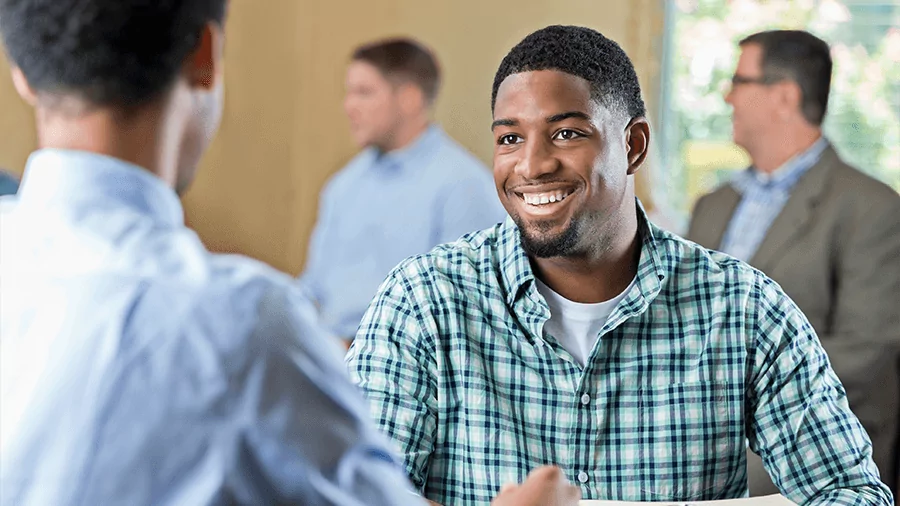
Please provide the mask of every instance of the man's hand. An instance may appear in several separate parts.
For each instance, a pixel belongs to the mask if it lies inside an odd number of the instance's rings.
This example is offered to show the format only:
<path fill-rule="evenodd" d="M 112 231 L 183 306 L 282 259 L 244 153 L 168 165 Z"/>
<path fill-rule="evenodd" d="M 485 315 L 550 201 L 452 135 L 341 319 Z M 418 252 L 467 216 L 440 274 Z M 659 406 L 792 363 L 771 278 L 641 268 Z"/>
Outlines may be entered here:
<path fill-rule="evenodd" d="M 515 484 L 505 485 L 498 496 L 492 501 L 491 506 L 576 506 L 581 497 L 580 489 L 568 483 L 560 469 L 553 466 L 545 466 L 533 470 L 522 484 Z"/>

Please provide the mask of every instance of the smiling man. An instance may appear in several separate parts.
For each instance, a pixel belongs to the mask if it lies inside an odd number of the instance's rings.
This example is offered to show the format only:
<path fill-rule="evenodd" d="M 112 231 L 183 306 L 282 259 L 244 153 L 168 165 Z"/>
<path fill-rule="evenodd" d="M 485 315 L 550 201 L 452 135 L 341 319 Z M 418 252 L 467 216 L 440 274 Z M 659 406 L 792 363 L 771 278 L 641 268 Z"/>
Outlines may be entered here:
<path fill-rule="evenodd" d="M 494 174 L 498 192 L 511 220 L 404 262 L 392 272 L 366 314 L 348 358 L 352 374 L 369 399 L 376 419 L 398 444 L 411 480 L 429 499 L 446 504 L 484 504 L 502 483 L 522 479 L 530 468 L 547 462 L 559 465 L 587 499 L 658 501 L 732 498 L 747 495 L 746 442 L 760 455 L 782 491 L 798 504 L 893 504 L 888 490 L 879 481 L 867 436 L 847 405 L 846 396 L 807 320 L 775 283 L 745 264 L 670 235 L 649 223 L 634 197 L 634 175 L 646 157 L 651 136 L 636 75 L 630 60 L 616 43 L 588 28 L 552 26 L 529 35 L 504 58 L 495 77 L 493 91 Z"/>

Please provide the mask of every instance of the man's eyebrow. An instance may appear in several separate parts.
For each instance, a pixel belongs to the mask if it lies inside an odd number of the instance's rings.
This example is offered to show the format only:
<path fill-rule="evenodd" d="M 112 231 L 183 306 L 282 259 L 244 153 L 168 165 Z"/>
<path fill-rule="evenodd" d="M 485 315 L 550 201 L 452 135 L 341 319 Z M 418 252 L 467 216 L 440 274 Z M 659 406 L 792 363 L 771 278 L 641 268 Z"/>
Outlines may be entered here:
<path fill-rule="evenodd" d="M 553 115 L 546 118 L 546 123 L 554 123 L 562 121 L 568 119 L 573 118 L 582 119 L 587 121 L 591 121 L 591 117 L 586 113 L 579 111 L 570 111 L 562 113 Z"/>
<path fill-rule="evenodd" d="M 504 119 L 499 119 L 492 122 L 491 129 L 492 130 L 499 126 L 503 126 L 512 127 L 518 125 L 518 121 L 512 119 L 502 118 Z"/>
<path fill-rule="evenodd" d="M 591 121 L 591 117 L 586 113 L 579 111 L 570 111 L 553 115 L 546 118 L 546 123 L 554 123 L 573 118 L 582 119 L 587 121 Z M 492 130 L 499 126 L 513 127 L 518 126 L 519 122 L 516 120 L 508 118 L 501 118 L 492 122 L 491 128 Z"/>

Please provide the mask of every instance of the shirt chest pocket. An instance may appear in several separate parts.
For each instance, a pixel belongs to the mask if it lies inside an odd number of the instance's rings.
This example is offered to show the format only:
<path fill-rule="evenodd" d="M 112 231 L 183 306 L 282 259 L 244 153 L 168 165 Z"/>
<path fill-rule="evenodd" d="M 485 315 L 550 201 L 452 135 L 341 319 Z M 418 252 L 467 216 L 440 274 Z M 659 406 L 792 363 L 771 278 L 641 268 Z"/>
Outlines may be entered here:
<path fill-rule="evenodd" d="M 744 450 L 744 434 L 742 420 L 743 393 L 740 386 L 724 382 L 691 382 L 649 386 L 640 390 L 640 418 L 638 440 L 642 463 L 642 486 L 645 500 L 706 500 L 719 498 L 724 492 L 732 488 L 734 481 L 744 476 L 740 471 Z"/>

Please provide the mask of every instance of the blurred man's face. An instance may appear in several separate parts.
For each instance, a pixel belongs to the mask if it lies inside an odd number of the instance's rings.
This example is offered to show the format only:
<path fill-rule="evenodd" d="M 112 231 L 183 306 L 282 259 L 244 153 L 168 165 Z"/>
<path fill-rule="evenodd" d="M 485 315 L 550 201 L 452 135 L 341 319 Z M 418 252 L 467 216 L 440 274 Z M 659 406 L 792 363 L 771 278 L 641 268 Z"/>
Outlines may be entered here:
<path fill-rule="evenodd" d="M 361 147 L 375 146 L 383 149 L 390 146 L 402 122 L 402 113 L 398 88 L 392 83 L 374 66 L 364 61 L 354 61 L 348 67 L 346 79 L 346 93 L 344 103 L 344 108 L 349 121 L 351 133 L 356 143 Z"/>
<path fill-rule="evenodd" d="M 733 83 L 724 100 L 733 107 L 733 139 L 736 144 L 749 150 L 753 149 L 761 134 L 772 125 L 774 120 L 777 116 L 775 109 L 777 101 L 772 98 L 773 86 L 760 82 L 765 77 L 762 67 L 762 48 L 759 44 L 744 44 L 734 75 Z"/>

